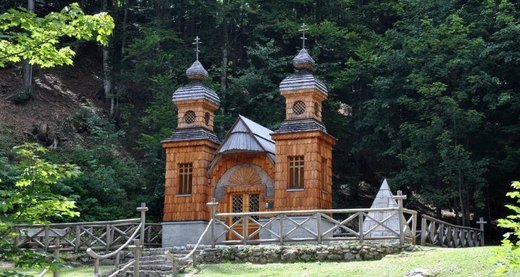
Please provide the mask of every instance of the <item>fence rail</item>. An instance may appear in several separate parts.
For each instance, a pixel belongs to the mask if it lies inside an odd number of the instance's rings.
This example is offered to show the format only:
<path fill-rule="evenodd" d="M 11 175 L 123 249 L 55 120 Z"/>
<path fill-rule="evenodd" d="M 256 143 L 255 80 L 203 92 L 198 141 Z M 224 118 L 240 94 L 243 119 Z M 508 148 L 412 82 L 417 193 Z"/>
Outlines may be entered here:
<path fill-rule="evenodd" d="M 13 226 L 2 235 L 0 235 L 0 239 L 16 244 L 19 248 L 24 248 L 44 250 L 48 250 L 50 246 L 57 245 L 61 245 L 61 251 L 83 251 L 89 248 L 107 251 L 115 249 L 125 243 L 139 226 L 140 222 L 139 218 L 121 220 L 73 223 L 54 223 L 46 225 L 32 225 L 22 224 Z M 147 223 L 144 229 L 144 234 L 136 234 L 139 240 L 144 235 L 144 245 L 147 247 L 160 247 L 162 243 L 162 229 L 161 224 L 155 223 Z"/>
<path fill-rule="evenodd" d="M 423 214 L 421 221 L 421 245 L 430 244 L 445 247 L 451 247 L 455 248 L 460 247 L 484 246 L 484 231 L 483 226 L 484 222 L 481 217 L 479 222 L 480 226 L 480 229 L 455 225 Z"/>
<path fill-rule="evenodd" d="M 417 212 L 402 208 L 402 203 L 396 208 L 344 209 L 314 210 L 234 213 L 215 213 L 216 203 L 208 203 L 212 212 L 212 223 L 210 231 L 210 241 L 212 245 L 219 244 L 247 244 L 270 243 L 276 242 L 282 244 L 286 242 L 309 241 L 315 241 L 319 243 L 323 241 L 350 240 L 362 241 L 367 240 L 382 240 L 395 239 L 402 243 L 406 242 L 415 243 L 415 236 L 417 224 Z"/>

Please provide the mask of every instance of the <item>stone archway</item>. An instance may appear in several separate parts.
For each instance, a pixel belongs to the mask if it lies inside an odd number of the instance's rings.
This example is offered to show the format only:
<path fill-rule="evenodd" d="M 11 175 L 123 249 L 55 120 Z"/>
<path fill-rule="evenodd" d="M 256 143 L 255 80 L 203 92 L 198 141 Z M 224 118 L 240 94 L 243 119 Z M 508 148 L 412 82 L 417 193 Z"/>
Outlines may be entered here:
<path fill-rule="evenodd" d="M 220 200 L 224 199 L 226 190 L 227 187 L 235 185 L 260 185 L 264 186 L 264 195 L 265 199 L 270 199 L 274 198 L 274 183 L 272 179 L 260 166 L 253 164 L 240 164 L 228 169 L 218 181 L 213 192 L 213 196 L 216 200 Z"/>

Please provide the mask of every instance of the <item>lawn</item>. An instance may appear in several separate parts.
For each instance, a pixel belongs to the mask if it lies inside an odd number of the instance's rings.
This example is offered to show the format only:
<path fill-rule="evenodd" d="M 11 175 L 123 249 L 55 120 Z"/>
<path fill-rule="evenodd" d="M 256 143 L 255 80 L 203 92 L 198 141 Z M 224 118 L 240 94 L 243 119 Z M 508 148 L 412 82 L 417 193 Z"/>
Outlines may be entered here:
<path fill-rule="evenodd" d="M 59 271 L 59 276 L 62 277 L 92 277 L 93 275 L 93 266 L 82 266 L 84 267 L 68 268 Z M 18 270 L 21 272 L 28 275 L 36 276 L 43 270 Z M 7 270 L 13 270 L 13 269 L 9 267 L 4 265 L 3 267 L 0 267 L 0 275 L 2 274 L 1 273 Z M 114 267 L 106 266 L 102 266 L 102 272 L 105 272 Z M 44 277 L 53 276 L 52 272 L 48 272 Z"/>
<path fill-rule="evenodd" d="M 373 261 L 345 262 L 326 262 L 260 265 L 247 263 L 243 264 L 226 263 L 201 265 L 186 275 L 205 276 L 318 276 L 322 277 L 329 276 L 403 276 L 415 269 L 423 269 L 433 276 L 493 276 L 495 266 L 490 260 L 496 247 L 486 247 L 454 249 L 423 247 L 423 251 L 411 252 L 405 252 L 395 255 L 388 255 L 381 260 Z M 519 274 L 510 276 L 520 276 Z"/>
<path fill-rule="evenodd" d="M 422 251 L 409 252 L 393 255 L 388 255 L 381 260 L 352 262 L 327 262 L 271 264 L 262 265 L 247 263 L 242 264 L 234 263 L 210 264 L 200 265 L 184 275 L 186 276 L 286 276 L 347 276 L 351 277 L 360 276 L 403 276 L 414 270 L 424 270 L 432 276 L 440 277 L 445 276 L 492 276 L 496 267 L 490 259 L 497 247 L 481 247 L 456 249 L 421 247 Z M 92 267 L 82 267 L 60 271 L 60 277 L 73 277 L 92 276 L 93 271 Z M 25 271 L 25 273 L 36 275 L 39 271 Z M 520 272 L 516 274 L 510 274 L 506 276 L 520 277 Z M 0 273 L 6 269 L 0 267 Z M 105 267 L 102 271 L 106 271 L 109 267 Z M 46 276 L 53 276 L 49 272 Z"/>

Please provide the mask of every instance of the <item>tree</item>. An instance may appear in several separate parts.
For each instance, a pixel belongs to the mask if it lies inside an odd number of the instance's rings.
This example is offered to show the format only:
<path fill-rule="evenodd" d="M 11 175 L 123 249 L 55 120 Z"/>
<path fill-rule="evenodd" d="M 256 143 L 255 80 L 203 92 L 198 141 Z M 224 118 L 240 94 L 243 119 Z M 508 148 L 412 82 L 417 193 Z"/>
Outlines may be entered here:
<path fill-rule="evenodd" d="M 13 164 L 9 163 L 4 159 L 0 161 L 0 182 L 1 186 L 0 193 L 0 233 L 10 235 L 10 226 L 14 224 L 26 223 L 31 224 L 47 224 L 52 219 L 79 216 L 74 201 L 55 192 L 61 181 L 79 176 L 79 170 L 76 166 L 69 164 L 53 164 L 40 157 L 48 150 L 36 144 L 25 144 L 15 148 L 15 159 Z M 35 267 L 48 266 L 51 261 L 45 254 L 40 254 L 22 250 L 4 240 L 0 240 L 0 257 L 9 261 L 15 262 L 17 266 L 28 267 Z"/>
<path fill-rule="evenodd" d="M 0 28 L 1 32 L 0 45 L 0 67 L 4 67 L 7 62 L 19 62 L 23 59 L 27 60 L 32 65 L 36 64 L 42 67 L 51 67 L 59 65 L 72 65 L 75 53 L 70 46 L 62 46 L 63 38 L 72 38 L 80 40 L 95 40 L 104 45 L 106 45 L 108 38 L 111 34 L 114 27 L 114 23 L 112 17 L 105 13 L 100 13 L 93 15 L 85 15 L 76 2 L 61 10 L 61 12 L 52 12 L 44 17 L 37 17 L 34 13 L 22 8 L 18 9 L 10 9 L 5 13 L 0 15 Z"/>
<path fill-rule="evenodd" d="M 440 0 L 427 2 L 421 1 L 409 1 L 406 5 L 399 3 L 395 5 L 398 17 L 393 27 L 363 44 L 349 61 L 345 76 L 355 89 L 351 94 L 355 97 L 354 124 L 360 138 L 355 144 L 355 151 L 361 153 L 371 153 L 381 161 L 390 161 L 393 167 L 385 168 L 379 163 L 383 175 L 395 177 L 394 183 L 405 189 L 416 192 L 418 202 L 436 207 L 439 216 L 441 209 L 451 208 L 462 215 L 459 223 L 468 225 L 471 212 L 483 213 L 491 198 L 485 194 L 489 183 L 503 183 L 498 180 L 507 176 L 496 176 L 495 169 L 504 162 L 504 156 L 509 156 L 507 167 L 511 170 L 518 165 L 518 158 L 504 150 L 512 144 L 515 150 L 518 146 L 518 92 L 518 73 L 514 70 L 520 62 L 518 51 L 512 51 L 520 41 L 518 37 L 520 23 L 518 10 L 508 1 L 480 1 L 463 4 L 457 1 Z"/>
<path fill-rule="evenodd" d="M 496 258 L 500 265 L 496 273 L 501 276 L 510 273 L 517 272 L 520 268 L 520 181 L 516 181 L 512 183 L 513 191 L 507 193 L 506 195 L 516 202 L 516 204 L 509 204 L 505 206 L 513 212 L 513 214 L 507 216 L 507 218 L 501 219 L 498 220 L 498 226 L 504 228 L 512 230 L 505 234 L 500 248 L 497 252 L 497 256 Z"/>

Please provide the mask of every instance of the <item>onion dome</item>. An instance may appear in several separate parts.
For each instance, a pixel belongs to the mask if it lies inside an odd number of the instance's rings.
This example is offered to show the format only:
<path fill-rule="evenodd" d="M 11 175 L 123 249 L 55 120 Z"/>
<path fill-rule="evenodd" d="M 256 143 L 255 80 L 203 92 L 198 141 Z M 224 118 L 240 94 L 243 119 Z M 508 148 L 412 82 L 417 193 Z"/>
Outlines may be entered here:
<path fill-rule="evenodd" d="M 207 79 L 208 77 L 208 73 L 203 66 L 197 59 L 186 71 L 186 75 L 189 80 L 192 81 L 202 81 Z"/>
<path fill-rule="evenodd" d="M 202 82 L 208 78 L 208 73 L 201 63 L 199 61 L 199 48 L 200 40 L 197 35 L 193 44 L 196 45 L 196 59 L 190 67 L 186 71 L 186 75 L 190 82 L 186 85 L 177 89 L 173 94 L 172 97 L 173 102 L 176 103 L 188 101 L 206 100 L 218 106 L 220 104 L 220 100 L 216 92 L 203 85 Z"/>
<path fill-rule="evenodd" d="M 304 48 L 299 51 L 298 55 L 293 58 L 293 65 L 296 69 L 301 70 L 307 70 L 312 71 L 314 70 L 315 62 L 311 56 L 309 54 L 305 48 Z"/>
<path fill-rule="evenodd" d="M 325 95 L 329 94 L 328 93 L 327 88 L 323 82 L 313 75 L 313 71 L 315 66 L 315 62 L 306 49 L 302 48 L 299 52 L 293 59 L 293 64 L 297 71 L 284 79 L 280 84 L 280 90 L 282 93 L 289 92 L 300 92 L 304 90 L 315 90 Z"/>

